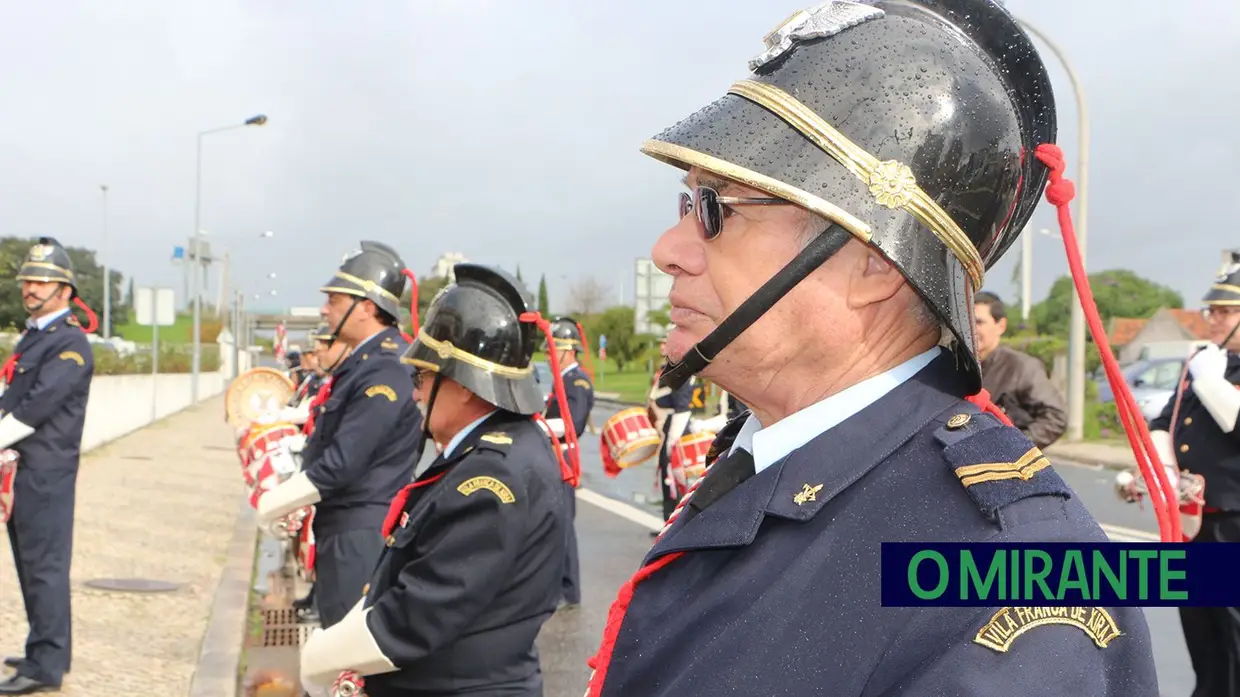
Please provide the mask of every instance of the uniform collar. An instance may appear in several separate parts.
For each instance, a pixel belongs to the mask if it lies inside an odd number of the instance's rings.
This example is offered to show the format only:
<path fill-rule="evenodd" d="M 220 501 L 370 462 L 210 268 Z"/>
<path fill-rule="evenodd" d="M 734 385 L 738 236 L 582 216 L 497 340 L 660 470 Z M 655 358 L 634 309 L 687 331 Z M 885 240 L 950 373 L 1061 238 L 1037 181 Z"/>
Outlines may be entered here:
<path fill-rule="evenodd" d="M 385 339 L 391 337 L 399 337 L 399 331 L 394 327 L 385 327 L 384 329 L 374 334 L 362 341 L 352 348 L 351 353 L 331 372 L 334 374 L 342 373 L 351 368 L 357 363 L 365 359 L 368 355 L 361 349 L 371 343 L 378 338 Z"/>
<path fill-rule="evenodd" d="M 869 406 L 911 378 L 940 354 L 940 347 L 935 347 L 891 369 L 863 381 L 801 410 L 764 429 L 755 414 L 750 414 L 734 441 L 729 454 L 740 448 L 753 454 L 755 471 L 760 472 L 811 440 Z"/>
<path fill-rule="evenodd" d="M 34 329 L 41 331 L 47 328 L 50 324 L 59 319 L 71 310 L 67 307 L 57 312 L 42 316 L 36 319 L 32 318 L 28 318 L 25 326 L 29 329 Z"/>
<path fill-rule="evenodd" d="M 944 350 L 923 369 L 832 428 L 816 436 L 769 467 L 749 478 L 689 521 L 675 523 L 657 542 L 646 558 L 647 563 L 664 554 L 685 550 L 744 546 L 753 542 L 766 515 L 800 522 L 810 519 L 837 495 L 850 487 L 948 408 L 959 403 L 966 390 L 953 353 Z"/>
<path fill-rule="evenodd" d="M 579 365 L 575 361 L 570 364 L 566 366 L 561 368 L 561 377 L 565 376 L 571 371 Z"/>
<path fill-rule="evenodd" d="M 443 455 L 444 459 L 452 457 L 457 447 L 479 426 L 485 421 L 495 414 L 496 408 L 492 410 L 463 428 L 455 435 L 444 450 Z"/>

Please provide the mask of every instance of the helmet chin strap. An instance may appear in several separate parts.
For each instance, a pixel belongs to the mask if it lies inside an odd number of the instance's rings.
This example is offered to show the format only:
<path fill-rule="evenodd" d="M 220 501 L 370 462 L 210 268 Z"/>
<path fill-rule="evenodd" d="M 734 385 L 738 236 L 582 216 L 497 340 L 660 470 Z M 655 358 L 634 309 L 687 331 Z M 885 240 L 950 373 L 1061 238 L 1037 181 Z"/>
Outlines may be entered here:
<path fill-rule="evenodd" d="M 659 386 L 677 389 L 702 370 L 724 349 L 795 286 L 839 251 L 851 238 L 851 234 L 839 225 L 832 224 L 807 245 L 798 255 L 748 298 L 713 331 L 690 349 L 679 362 L 668 361 L 659 378 Z"/>
<path fill-rule="evenodd" d="M 32 292 L 30 295 L 39 300 L 38 304 L 33 308 L 27 308 L 28 313 L 32 315 L 40 311 L 46 304 L 48 302 L 60 292 L 60 286 L 45 297 L 41 297 L 36 293 Z"/>
<path fill-rule="evenodd" d="M 442 380 L 442 374 L 435 371 L 435 375 L 423 420 L 422 437 L 417 447 L 416 454 L 413 461 L 415 468 L 421 461 L 427 441 L 433 439 L 429 427 L 431 414 Z"/>

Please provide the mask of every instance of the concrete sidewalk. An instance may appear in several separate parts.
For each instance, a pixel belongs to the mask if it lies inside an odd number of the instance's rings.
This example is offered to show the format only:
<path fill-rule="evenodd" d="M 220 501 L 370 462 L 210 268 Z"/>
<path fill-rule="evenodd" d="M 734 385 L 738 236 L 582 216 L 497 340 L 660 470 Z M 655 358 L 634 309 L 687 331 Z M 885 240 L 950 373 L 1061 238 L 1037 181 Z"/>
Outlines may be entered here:
<path fill-rule="evenodd" d="M 180 697 L 189 693 L 222 571 L 240 547 L 247 570 L 253 558 L 253 537 L 248 546 L 233 544 L 243 487 L 230 429 L 223 421 L 222 397 L 215 397 L 84 455 L 78 480 L 72 582 L 73 648 L 72 673 L 67 676 L 60 694 L 82 697 Z M 6 535 L 0 538 L 0 654 L 11 656 L 22 654 L 27 625 Z M 130 593 L 96 590 L 85 584 L 93 579 L 138 578 L 182 584 L 175 592 Z M 233 643 L 239 646 L 243 629 L 239 625 Z"/>

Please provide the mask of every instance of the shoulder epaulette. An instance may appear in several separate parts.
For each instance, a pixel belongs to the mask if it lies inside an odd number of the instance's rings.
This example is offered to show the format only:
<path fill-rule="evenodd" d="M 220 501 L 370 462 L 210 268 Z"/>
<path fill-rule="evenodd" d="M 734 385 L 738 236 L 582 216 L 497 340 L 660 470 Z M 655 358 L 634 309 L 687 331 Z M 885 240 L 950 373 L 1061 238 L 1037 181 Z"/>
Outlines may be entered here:
<path fill-rule="evenodd" d="M 490 431 L 480 436 L 475 447 L 479 449 L 486 449 L 506 455 L 513 443 L 513 439 L 511 435 L 504 431 Z"/>
<path fill-rule="evenodd" d="M 971 404 L 962 404 L 959 410 L 947 419 L 946 423 L 935 432 L 935 438 L 944 447 L 943 454 L 945 461 L 973 500 L 988 518 L 995 519 L 1001 509 L 1028 497 L 1054 495 L 1071 498 L 1071 490 L 1053 469 L 1043 452 L 1019 430 L 1005 425 L 992 415 L 983 413 Z"/>

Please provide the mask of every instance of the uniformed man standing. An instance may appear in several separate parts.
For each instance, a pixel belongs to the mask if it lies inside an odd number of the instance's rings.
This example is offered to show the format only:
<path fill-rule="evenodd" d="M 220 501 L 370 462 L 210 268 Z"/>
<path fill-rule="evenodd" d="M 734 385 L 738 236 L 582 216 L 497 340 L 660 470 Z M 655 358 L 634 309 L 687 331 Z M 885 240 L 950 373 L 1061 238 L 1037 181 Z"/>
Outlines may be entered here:
<path fill-rule="evenodd" d="M 1236 428 L 1240 410 L 1240 312 L 1240 252 L 1228 252 L 1223 267 L 1203 301 L 1212 344 L 1195 353 L 1188 362 L 1188 380 L 1150 424 L 1151 435 L 1164 465 L 1170 465 L 1171 483 L 1176 483 L 1175 467 L 1203 476 L 1205 481 L 1205 506 L 1199 531 L 1192 542 L 1240 542 L 1240 442 Z M 1240 608 L 1183 607 L 1179 609 L 1184 636 L 1197 681 L 1193 697 L 1240 697 Z"/>
<path fill-rule="evenodd" d="M 13 508 L 7 529 L 29 626 L 24 657 L 5 658 L 5 664 L 16 668 L 16 674 L 0 685 L 0 694 L 27 694 L 59 687 L 71 661 L 70 565 L 72 554 L 75 490 L 86 409 L 93 373 L 93 353 L 87 338 L 69 308 L 79 292 L 68 252 L 53 238 L 44 238 L 31 248 L 18 272 L 23 303 L 30 316 L 26 330 L 15 347 L 6 389 L 0 401 L 0 449 L 12 448 L 20 454 L 15 477 Z"/>
<path fill-rule="evenodd" d="M 593 385 L 578 363 L 577 357 L 585 349 L 580 325 L 572 317 L 558 317 L 552 324 L 553 346 L 561 372 L 571 423 L 566 424 L 559 407 L 554 391 L 549 395 L 544 415 L 548 428 L 562 441 L 561 446 L 568 458 L 568 444 L 563 441 L 567 427 L 571 427 L 578 440 L 583 435 L 594 403 Z M 566 496 L 570 511 L 565 567 L 562 585 L 565 606 L 576 607 L 581 601 L 580 567 L 576 534 L 572 520 L 575 516 L 575 491 L 581 476 L 578 456 L 571 460 L 575 464 L 574 481 L 565 482 Z"/>
<path fill-rule="evenodd" d="M 1034 149 L 1053 142 L 1055 113 L 1050 82 L 1031 40 L 1001 5 L 980 0 L 839 1 L 797 13 L 765 37 L 745 75 L 718 100 L 646 142 L 644 152 L 687 172 L 680 220 L 657 240 L 651 258 L 673 281 L 664 385 L 675 387 L 699 373 L 748 404 L 751 414 L 720 432 L 713 449 L 720 455 L 685 500 L 612 610 L 588 692 L 593 697 L 712 697 L 722 695 L 1155 697 L 1158 691 L 1148 629 L 1140 607 L 1092 607 L 1041 622 L 1042 613 L 1007 607 L 896 607 L 881 605 L 881 569 L 881 543 L 1106 542 L 1106 536 L 1035 445 L 982 398 L 971 303 L 987 269 L 1020 234 L 1049 178 Z"/>
<path fill-rule="evenodd" d="M 411 372 L 399 362 L 406 345 L 398 328 L 399 300 L 405 288 L 404 264 L 391 248 L 374 242 L 362 242 L 361 250 L 348 256 L 333 277 L 320 290 L 328 295 L 321 312 L 332 329 L 333 340 L 348 345 L 353 352 L 333 370 L 330 395 L 314 415 L 314 429 L 302 451 L 302 470 L 261 497 L 258 507 L 259 524 L 265 527 L 292 511 L 315 504 L 313 531 L 316 541 L 316 574 L 315 597 L 322 625 L 331 626 L 344 616 L 376 564 L 384 544 L 380 530 L 389 501 L 412 479 L 420 434 L 421 417 L 412 395 Z"/>
<path fill-rule="evenodd" d="M 726 390 L 722 390 L 719 399 L 719 411 L 714 417 L 699 419 L 691 419 L 688 427 L 689 433 L 712 432 L 717 433 L 729 422 L 736 419 L 748 409 L 740 400 L 731 396 Z"/>
<path fill-rule="evenodd" d="M 662 508 L 664 520 L 668 519 L 679 501 L 680 495 L 687 483 L 674 481 L 670 466 L 671 453 L 687 430 L 691 416 L 692 401 L 696 380 L 691 378 L 673 389 L 656 384 L 651 393 L 651 410 L 655 415 L 653 426 L 662 432 L 663 440 L 658 457 L 657 471 L 662 497 Z M 666 355 L 666 342 L 660 345 L 660 352 Z"/>
<path fill-rule="evenodd" d="M 455 265 L 455 282 L 438 295 L 405 358 L 417 368 L 417 398 L 426 415 L 428 437 L 445 446 L 432 464 L 394 500 L 384 526 L 388 546 L 357 604 L 339 624 L 311 635 L 301 653 L 302 686 L 330 686 L 344 670 L 362 675 L 367 697 L 443 696 L 534 697 L 544 694 L 535 638 L 558 602 L 569 515 L 563 474 L 546 435 L 531 419 L 544 405 L 530 364 L 540 330 L 520 319 L 531 307 L 518 282 L 502 271 L 473 264 Z"/>

